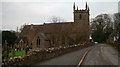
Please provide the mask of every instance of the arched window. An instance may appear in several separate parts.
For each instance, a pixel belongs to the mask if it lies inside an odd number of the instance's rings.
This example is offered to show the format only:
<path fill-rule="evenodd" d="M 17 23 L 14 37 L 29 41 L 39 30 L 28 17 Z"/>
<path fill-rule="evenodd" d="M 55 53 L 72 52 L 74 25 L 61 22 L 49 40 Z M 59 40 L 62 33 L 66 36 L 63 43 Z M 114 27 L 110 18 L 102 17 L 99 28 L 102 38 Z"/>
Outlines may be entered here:
<path fill-rule="evenodd" d="M 41 45 L 40 44 L 40 39 L 41 38 L 37 37 L 37 46 Z"/>
<path fill-rule="evenodd" d="M 22 45 L 24 43 L 22 39 L 21 39 L 19 43 Z"/>
<path fill-rule="evenodd" d="M 82 19 L 82 15 L 80 13 L 79 18 L 80 19 Z"/>

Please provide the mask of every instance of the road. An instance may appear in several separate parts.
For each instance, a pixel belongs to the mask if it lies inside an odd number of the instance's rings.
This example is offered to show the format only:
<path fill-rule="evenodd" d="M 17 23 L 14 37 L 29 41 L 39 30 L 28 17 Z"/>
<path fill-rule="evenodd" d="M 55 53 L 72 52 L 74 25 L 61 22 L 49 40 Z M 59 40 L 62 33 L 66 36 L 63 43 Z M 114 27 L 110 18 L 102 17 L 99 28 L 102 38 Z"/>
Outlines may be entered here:
<path fill-rule="evenodd" d="M 119 60 L 118 56 L 118 52 L 110 46 L 108 45 L 102 44 L 98 44 L 94 46 L 94 49 L 93 46 L 91 47 L 86 48 L 79 50 L 69 53 L 63 55 L 58 57 L 56 57 L 47 61 L 42 62 L 35 64 L 38 65 L 76 65 L 76 67 L 77 67 L 77 66 L 79 63 L 85 52 L 91 48 L 92 48 L 87 54 L 85 57 L 84 62 L 83 60 L 82 65 L 118 65 L 118 58 Z"/>
<path fill-rule="evenodd" d="M 118 60 L 120 59 L 118 53 L 114 48 L 109 45 L 103 44 L 97 44 L 95 48 L 90 51 L 87 55 L 84 62 L 83 61 L 83 65 L 118 65 Z"/>
<path fill-rule="evenodd" d="M 58 57 L 56 57 L 47 61 L 36 64 L 37 65 L 77 65 L 79 62 L 82 56 L 87 49 L 90 48 L 89 46 L 88 48 L 86 48 L 79 50 L 69 53 L 63 55 Z"/>

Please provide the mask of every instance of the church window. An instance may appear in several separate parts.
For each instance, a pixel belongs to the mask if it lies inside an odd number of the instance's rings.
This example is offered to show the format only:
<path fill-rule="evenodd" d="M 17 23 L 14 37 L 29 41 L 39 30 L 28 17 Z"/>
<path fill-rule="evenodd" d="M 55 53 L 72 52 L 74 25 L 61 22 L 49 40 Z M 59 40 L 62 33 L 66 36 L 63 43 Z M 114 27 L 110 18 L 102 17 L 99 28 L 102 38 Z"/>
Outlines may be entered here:
<path fill-rule="evenodd" d="M 82 15 L 80 13 L 79 18 L 80 19 L 82 19 Z"/>
<path fill-rule="evenodd" d="M 40 39 L 41 38 L 37 37 L 37 45 L 40 45 Z"/>

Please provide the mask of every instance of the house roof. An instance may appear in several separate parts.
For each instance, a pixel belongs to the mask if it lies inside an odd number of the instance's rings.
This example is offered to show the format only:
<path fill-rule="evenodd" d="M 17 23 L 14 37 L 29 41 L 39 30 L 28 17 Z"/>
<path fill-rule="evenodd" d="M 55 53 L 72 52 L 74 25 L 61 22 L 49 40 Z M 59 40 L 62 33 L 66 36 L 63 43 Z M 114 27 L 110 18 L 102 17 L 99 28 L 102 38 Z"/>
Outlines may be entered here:
<path fill-rule="evenodd" d="M 28 43 L 28 41 L 27 37 L 21 37 L 17 38 L 18 39 L 14 42 L 16 43 L 18 43 L 22 40 L 24 43 Z"/>
<path fill-rule="evenodd" d="M 49 39 L 48 35 L 46 34 L 60 34 L 64 32 L 65 33 L 77 33 L 81 30 L 80 27 L 84 28 L 86 26 L 82 25 L 80 24 L 82 23 L 68 22 L 62 22 L 60 23 L 45 23 L 42 25 L 32 25 L 34 24 L 30 25 L 27 25 L 25 26 L 20 34 L 20 37 L 28 37 L 24 40 L 26 41 L 27 39 L 29 42 L 33 42 L 32 41 L 37 34 L 39 33 L 43 33 L 45 35 L 43 36 L 47 36 L 45 37 Z"/>

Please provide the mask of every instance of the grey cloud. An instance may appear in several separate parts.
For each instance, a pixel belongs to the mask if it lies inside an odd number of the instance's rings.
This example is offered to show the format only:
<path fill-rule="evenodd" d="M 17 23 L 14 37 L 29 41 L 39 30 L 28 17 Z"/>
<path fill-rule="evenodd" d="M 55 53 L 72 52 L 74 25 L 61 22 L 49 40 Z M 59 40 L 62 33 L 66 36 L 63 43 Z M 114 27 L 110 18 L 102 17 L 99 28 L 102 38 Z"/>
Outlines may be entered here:
<path fill-rule="evenodd" d="M 3 12 L 2 15 L 3 29 L 11 29 L 15 30 L 18 25 L 19 27 L 24 24 L 27 23 L 41 23 L 39 24 L 49 21 L 49 18 L 53 16 L 57 16 L 62 17 L 68 21 L 74 20 L 73 19 L 73 2 L 49 2 L 51 3 L 47 2 L 3 2 L 2 5 L 2 9 L 3 7 L 2 12 Z M 90 17 L 94 17 L 100 13 L 112 13 L 117 12 L 117 3 L 115 2 L 116 3 L 109 2 L 105 2 L 103 6 L 103 3 L 95 2 L 94 3 L 92 2 L 87 3 L 89 4 L 91 10 L 90 11 Z M 85 6 L 85 2 L 79 2 L 75 3 L 80 7 L 78 8 L 84 8 Z"/>

